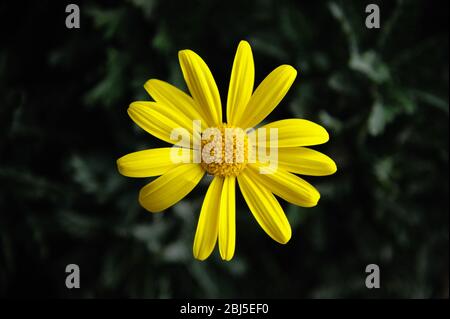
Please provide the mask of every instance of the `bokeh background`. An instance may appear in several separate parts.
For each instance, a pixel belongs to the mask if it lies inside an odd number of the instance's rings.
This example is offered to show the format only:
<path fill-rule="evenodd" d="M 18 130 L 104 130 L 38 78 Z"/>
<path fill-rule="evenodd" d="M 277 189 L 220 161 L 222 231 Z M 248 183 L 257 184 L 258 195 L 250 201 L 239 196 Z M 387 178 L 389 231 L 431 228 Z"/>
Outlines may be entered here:
<path fill-rule="evenodd" d="M 410 298 L 448 297 L 449 210 L 448 201 L 448 130 L 449 118 L 448 1 L 289 1 L 261 0 L 239 1 L 196 1 L 131 0 L 114 2 L 76 1 L 81 11 L 81 29 L 66 29 L 66 1 L 34 1 L 0 2 L 0 296 L 9 297 L 237 298 L 241 297 L 294 298 Z M 320 189 L 322 197 L 317 207 L 308 209 L 282 203 L 293 229 L 293 237 L 285 247 L 274 242 L 259 228 L 238 192 L 236 257 L 230 262 L 222 262 L 217 251 L 204 263 L 192 257 L 192 245 L 201 202 L 208 183 L 206 178 L 185 200 L 161 214 L 151 214 L 138 206 L 138 190 L 150 180 L 125 178 L 117 173 L 115 159 L 130 152 L 164 144 L 138 128 L 125 113 L 130 102 L 149 99 L 142 86 L 147 79 L 158 78 L 186 89 L 177 60 L 177 50 L 189 48 L 200 54 L 210 66 L 224 100 L 236 47 L 241 39 L 247 39 L 253 47 L 257 84 L 279 64 L 292 64 L 300 73 L 289 93 L 267 120 L 296 117 L 317 121 L 330 132 L 330 142 L 317 148 L 336 160 L 339 171 L 331 177 L 306 178 Z M 65 287 L 65 266 L 73 262 L 81 267 L 81 289 L 69 290 Z M 365 5 L 378 2 L 381 12 L 381 29 L 365 28 Z M 377 263 L 381 270 L 381 289 L 365 288 L 366 264 Z"/>

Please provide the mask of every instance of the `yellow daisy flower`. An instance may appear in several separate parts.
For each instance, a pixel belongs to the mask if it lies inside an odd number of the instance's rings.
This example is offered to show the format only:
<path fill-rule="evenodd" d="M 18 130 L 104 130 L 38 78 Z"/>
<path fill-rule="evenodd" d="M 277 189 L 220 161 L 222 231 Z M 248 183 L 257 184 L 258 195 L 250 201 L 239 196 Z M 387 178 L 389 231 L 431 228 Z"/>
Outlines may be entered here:
<path fill-rule="evenodd" d="M 116 160 L 120 174 L 130 177 L 145 177 L 160 176 L 141 189 L 139 196 L 139 203 L 150 212 L 160 212 L 180 201 L 199 183 L 206 172 L 214 177 L 207 191 L 201 209 L 193 246 L 194 258 L 205 260 L 212 253 L 218 238 L 220 255 L 225 260 L 231 260 L 234 254 L 236 233 L 235 218 L 235 189 L 237 184 L 255 219 L 267 234 L 276 241 L 283 244 L 287 243 L 291 237 L 290 225 L 275 195 L 293 204 L 305 207 L 315 206 L 320 198 L 319 192 L 310 184 L 295 174 L 321 176 L 333 174 L 337 167 L 331 158 L 317 151 L 304 147 L 326 143 L 329 138 L 327 131 L 319 125 L 303 119 L 288 119 L 276 121 L 262 126 L 263 132 L 270 130 L 271 140 L 260 139 L 260 130 L 249 129 L 261 123 L 283 98 L 293 83 L 297 73 L 292 66 L 282 65 L 271 72 L 254 91 L 254 62 L 249 42 L 241 41 L 238 47 L 232 69 L 226 108 L 226 123 L 223 119 L 221 100 L 216 83 L 207 65 L 197 54 L 190 50 L 179 51 L 179 62 L 191 96 L 163 81 L 152 79 L 143 85 L 154 101 L 140 101 L 131 103 L 127 111 L 132 120 L 144 130 L 162 140 L 182 147 L 178 151 L 188 150 L 189 163 L 173 160 L 173 147 L 151 149 L 131 153 Z M 263 173 L 263 169 L 269 167 L 260 158 L 268 150 L 275 153 L 276 169 Z M 183 128 L 191 139 L 180 143 L 179 139 L 174 139 L 173 133 L 176 128 Z M 254 162 L 249 159 L 260 147 L 263 151 Z M 209 128 L 217 128 L 216 134 L 205 136 Z M 279 134 L 272 146 L 272 132 Z M 200 153 L 200 162 L 191 160 Z M 199 122 L 199 130 L 195 130 L 194 120 Z M 205 160 L 204 154 L 212 156 L 213 160 Z M 235 135 L 226 135 L 229 128 Z M 202 142 L 195 146 L 195 140 Z"/>

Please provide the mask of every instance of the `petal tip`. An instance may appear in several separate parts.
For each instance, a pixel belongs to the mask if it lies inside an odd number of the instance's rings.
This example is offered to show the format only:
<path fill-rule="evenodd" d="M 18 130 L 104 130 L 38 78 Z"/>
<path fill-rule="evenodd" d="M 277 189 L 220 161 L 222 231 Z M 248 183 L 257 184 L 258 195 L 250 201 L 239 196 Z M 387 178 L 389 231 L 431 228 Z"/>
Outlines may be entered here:
<path fill-rule="evenodd" d="M 313 207 L 317 206 L 318 202 L 319 202 L 320 198 L 321 197 L 319 192 L 314 192 L 316 193 L 311 194 L 311 206 L 309 207 Z"/>
<path fill-rule="evenodd" d="M 136 122 L 135 117 L 139 111 L 140 104 L 139 106 L 138 102 L 132 102 L 127 109 L 127 113 L 130 118 L 135 122 Z"/>
<path fill-rule="evenodd" d="M 144 196 L 141 188 L 141 192 L 140 190 L 138 198 L 139 203 L 143 208 L 151 213 L 158 213 L 164 211 L 164 208 L 159 208 L 151 206 L 150 206 L 148 202 L 144 202 Z"/>
<path fill-rule="evenodd" d="M 127 111 L 135 111 L 137 108 L 142 107 L 143 107 L 143 105 L 142 101 L 135 101 L 131 103 L 130 103 L 128 108 Z"/>
<path fill-rule="evenodd" d="M 133 108 L 131 103 L 127 109 L 127 114 L 130 115 L 128 116 L 132 118 L 132 116 L 134 112 L 134 106 Z"/>
<path fill-rule="evenodd" d="M 337 167 L 336 163 L 332 160 L 332 162 L 330 164 L 330 175 L 335 174 L 337 171 Z"/>
<path fill-rule="evenodd" d="M 193 255 L 196 260 L 200 261 L 204 261 L 206 260 L 208 256 L 204 256 L 194 252 Z"/>
<path fill-rule="evenodd" d="M 324 128 L 324 138 L 325 142 L 328 142 L 329 140 L 329 135 L 328 131 Z"/>
<path fill-rule="evenodd" d="M 251 47 L 248 41 L 244 40 L 241 40 L 239 43 L 238 48 L 242 46 L 243 47 L 248 48 L 246 49 L 251 49 Z"/>
<path fill-rule="evenodd" d="M 330 138 L 330 136 L 327 130 L 321 125 L 317 123 L 313 122 L 314 124 L 318 126 L 318 131 L 317 131 L 319 138 L 318 144 L 323 144 L 328 142 Z"/>
<path fill-rule="evenodd" d="M 288 73 L 289 73 L 290 76 L 294 78 L 297 76 L 297 71 L 293 66 L 286 64 L 284 64 L 279 67 L 281 68 L 283 72 Z"/>
<path fill-rule="evenodd" d="M 157 79 L 150 79 L 146 81 L 143 86 L 144 86 L 144 87 L 148 92 L 149 88 L 151 88 L 152 87 L 154 83 L 158 81 Z"/>
<path fill-rule="evenodd" d="M 316 190 L 314 188 L 314 191 L 310 191 L 308 195 L 307 194 L 307 199 L 305 199 L 305 202 L 301 204 L 298 204 L 299 206 L 307 208 L 311 208 L 317 206 L 319 201 L 321 197 L 320 193 Z"/>
<path fill-rule="evenodd" d="M 116 164 L 118 172 L 122 175 L 125 175 L 122 173 L 123 171 L 124 166 L 122 162 L 123 162 L 123 158 L 126 156 L 123 156 L 121 157 L 116 160 Z"/>
<path fill-rule="evenodd" d="M 189 55 L 195 54 L 194 51 L 193 51 L 189 49 L 185 49 L 178 51 L 178 56 L 180 60 L 185 58 Z"/>
<path fill-rule="evenodd" d="M 193 251 L 193 255 L 196 260 L 200 261 L 204 261 L 212 254 L 213 250 L 213 248 L 208 250 L 203 247 L 200 246 L 196 239 L 194 239 Z"/>
<path fill-rule="evenodd" d="M 290 226 L 289 229 L 285 232 L 287 233 L 283 233 L 281 237 L 278 241 L 279 243 L 285 245 L 283 244 L 287 244 L 290 240 L 292 236 L 292 232 Z"/>
<path fill-rule="evenodd" d="M 219 249 L 220 255 L 222 260 L 226 261 L 230 261 L 234 256 L 234 248 L 230 249 L 220 249 L 220 242 L 219 245 Z"/>

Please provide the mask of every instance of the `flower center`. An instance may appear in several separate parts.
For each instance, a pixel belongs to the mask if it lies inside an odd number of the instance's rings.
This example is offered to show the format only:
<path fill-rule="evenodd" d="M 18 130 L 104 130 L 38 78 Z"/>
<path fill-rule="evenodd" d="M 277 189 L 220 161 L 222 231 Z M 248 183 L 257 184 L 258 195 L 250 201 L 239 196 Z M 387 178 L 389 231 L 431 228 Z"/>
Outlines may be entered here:
<path fill-rule="evenodd" d="M 222 177 L 229 176 L 237 176 L 246 166 L 248 159 L 248 140 L 245 132 L 241 129 L 232 127 L 228 124 L 224 123 L 219 127 L 206 129 L 202 134 L 201 151 L 201 165 L 209 174 Z"/>

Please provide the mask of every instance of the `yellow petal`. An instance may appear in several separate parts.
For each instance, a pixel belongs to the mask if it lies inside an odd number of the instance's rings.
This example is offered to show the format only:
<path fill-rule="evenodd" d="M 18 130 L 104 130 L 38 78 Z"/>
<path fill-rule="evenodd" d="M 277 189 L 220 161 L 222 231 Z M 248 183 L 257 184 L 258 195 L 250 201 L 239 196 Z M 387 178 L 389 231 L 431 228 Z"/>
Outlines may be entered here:
<path fill-rule="evenodd" d="M 215 176 L 211 183 L 205 196 L 198 221 L 193 247 L 193 253 L 195 258 L 201 260 L 206 260 L 212 252 L 216 243 L 218 235 L 219 219 L 219 213 L 223 182 L 223 178 Z"/>
<path fill-rule="evenodd" d="M 159 177 L 141 189 L 139 196 L 139 201 L 142 206 L 151 212 L 159 212 L 173 205 L 185 197 L 198 183 L 204 175 L 204 171 L 199 164 L 183 164 L 172 169 L 163 175 Z"/>
<path fill-rule="evenodd" d="M 179 60 L 182 70 L 183 75 L 193 99 L 201 106 L 202 110 L 211 126 L 219 126 L 222 122 L 222 112 L 220 96 L 217 86 L 211 72 L 205 62 L 197 54 L 190 50 L 183 50 L 179 52 Z"/>
<path fill-rule="evenodd" d="M 222 192 L 220 203 L 219 226 L 219 232 L 218 236 L 219 240 L 219 248 L 222 259 L 229 261 L 234 256 L 236 232 L 235 217 L 235 176 L 225 176 Z"/>
<path fill-rule="evenodd" d="M 240 121 L 235 123 L 236 126 L 244 129 L 254 127 L 262 121 L 280 102 L 284 97 L 288 91 L 296 77 L 297 71 L 292 66 L 286 65 L 282 65 L 271 72 L 259 85 L 251 97 L 247 105 L 241 112 L 246 115 L 240 118 Z"/>
<path fill-rule="evenodd" d="M 270 190 L 276 195 L 293 204 L 304 207 L 312 207 L 317 205 L 317 203 L 320 198 L 320 193 L 310 184 L 301 178 L 293 174 L 278 168 L 273 174 L 260 174 L 259 169 L 261 165 L 255 164 L 251 164 L 247 173 L 250 177 Z"/>
<path fill-rule="evenodd" d="M 316 176 L 322 176 L 334 174 L 337 169 L 335 162 L 329 157 L 317 151 L 303 147 L 296 147 L 288 148 L 284 147 L 278 149 L 278 166 L 282 169 L 297 174 Z"/>
<path fill-rule="evenodd" d="M 244 115 L 244 111 L 248 102 L 250 99 L 253 91 L 254 79 L 254 74 L 255 74 L 253 57 L 251 48 L 248 42 L 242 40 L 239 44 L 234 61 L 230 81 L 227 102 L 227 122 L 232 124 L 239 123 L 241 119 Z"/>
<path fill-rule="evenodd" d="M 287 243 L 291 237 L 291 227 L 279 203 L 273 194 L 265 187 L 257 183 L 253 178 L 248 175 L 246 171 L 238 176 L 238 181 L 240 189 L 247 204 L 258 223 L 269 236 L 276 241 L 283 244 Z"/>
<path fill-rule="evenodd" d="M 179 128 L 186 129 L 190 135 L 190 139 L 192 139 L 193 128 L 192 125 L 192 121 L 183 114 L 165 105 L 159 103 L 144 101 L 132 102 L 128 109 L 128 114 L 136 124 L 149 133 L 164 141 L 174 144 L 179 142 L 179 140 L 173 140 L 170 138 L 173 130 Z M 190 147 L 191 143 L 187 141 L 183 144 L 178 144 L 186 147 Z M 197 140 L 201 138 L 199 132 L 195 132 Z"/>
<path fill-rule="evenodd" d="M 306 146 L 322 144 L 329 140 L 328 132 L 321 126 L 313 122 L 302 119 L 286 119 L 269 123 L 260 129 L 266 129 L 266 136 L 269 136 L 270 130 L 272 128 L 278 128 L 278 147 L 285 147 Z"/>
<path fill-rule="evenodd" d="M 197 105 L 191 97 L 185 93 L 174 86 L 166 82 L 155 79 L 151 79 L 144 84 L 144 87 L 150 95 L 156 102 L 161 104 L 166 105 L 174 110 L 183 114 L 188 118 L 192 120 L 200 120 L 201 122 L 202 129 L 205 129 L 210 126 L 202 112 L 201 108 Z"/>
<path fill-rule="evenodd" d="M 126 155 L 118 159 L 117 162 L 118 170 L 122 175 L 130 177 L 148 177 L 161 175 L 165 173 L 176 166 L 181 164 L 175 163 L 171 160 L 171 152 L 172 148 L 154 148 L 156 149 L 151 149 L 134 152 Z"/>

